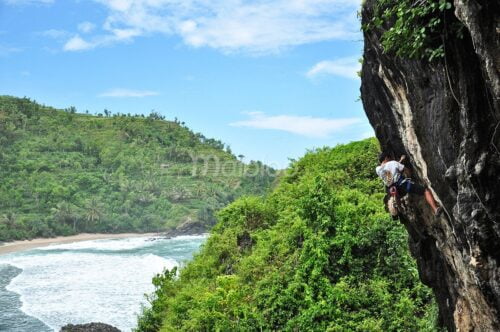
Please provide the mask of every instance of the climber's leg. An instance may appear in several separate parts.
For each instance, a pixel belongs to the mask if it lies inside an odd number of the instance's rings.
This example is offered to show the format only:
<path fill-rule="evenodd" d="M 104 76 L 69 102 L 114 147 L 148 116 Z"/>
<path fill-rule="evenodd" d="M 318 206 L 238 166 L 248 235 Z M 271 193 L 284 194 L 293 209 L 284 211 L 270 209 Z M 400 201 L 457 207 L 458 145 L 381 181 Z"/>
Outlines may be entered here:
<path fill-rule="evenodd" d="M 432 209 L 434 214 L 438 214 L 439 211 L 437 210 L 439 209 L 435 200 L 433 196 L 431 191 L 429 189 L 425 189 L 425 191 L 424 195 L 427 202 Z"/>
<path fill-rule="evenodd" d="M 433 212 L 436 216 L 440 215 L 442 211 L 442 208 L 438 206 L 433 196 L 432 192 L 428 189 L 418 184 L 411 181 L 410 180 L 408 184 L 407 182 L 407 192 L 410 193 L 422 196 L 424 196 L 426 201 L 431 208 Z"/>

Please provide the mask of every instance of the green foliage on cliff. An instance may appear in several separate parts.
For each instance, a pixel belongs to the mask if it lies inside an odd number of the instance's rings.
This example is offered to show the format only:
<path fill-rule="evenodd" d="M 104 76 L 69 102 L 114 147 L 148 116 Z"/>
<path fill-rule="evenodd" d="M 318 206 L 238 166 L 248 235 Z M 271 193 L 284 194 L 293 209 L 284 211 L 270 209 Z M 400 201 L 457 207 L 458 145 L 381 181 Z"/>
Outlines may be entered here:
<path fill-rule="evenodd" d="M 218 213 L 218 222 L 200 252 L 176 275 L 176 269 L 154 277 L 155 292 L 149 297 L 152 306 L 139 317 L 138 331 L 269 331 L 273 330 L 302 331 L 435 331 L 436 310 L 430 290 L 420 283 L 415 264 L 407 249 L 407 234 L 399 223 L 390 219 L 382 206 L 383 190 L 374 173 L 378 144 L 373 138 L 365 141 L 310 152 L 292 165 L 273 192 L 266 197 L 243 197 Z"/>
<path fill-rule="evenodd" d="M 99 232 L 154 231 L 172 228 L 184 222 L 199 222 L 199 226 L 210 226 L 215 222 L 214 212 L 243 194 L 263 193 L 273 180 L 272 172 L 257 161 L 245 166 L 234 156 L 226 151 L 223 143 L 194 133 L 178 121 L 166 121 L 157 112 L 145 117 L 110 113 L 106 110 L 97 116 L 76 113 L 74 106 L 63 111 L 40 105 L 27 99 L 0 96 L 0 241 L 71 234 L 79 232 Z"/>
<path fill-rule="evenodd" d="M 453 6 L 451 1 L 444 0 L 379 0 L 375 6 L 375 12 L 369 23 L 364 26 L 365 29 L 380 28 L 384 29 L 381 39 L 381 43 L 385 51 L 401 57 L 433 60 L 444 56 L 445 49 L 444 42 L 445 35 L 449 33 L 460 34 L 461 26 L 456 20 L 450 20 L 451 15 L 447 24 L 447 17 L 452 11 Z"/>

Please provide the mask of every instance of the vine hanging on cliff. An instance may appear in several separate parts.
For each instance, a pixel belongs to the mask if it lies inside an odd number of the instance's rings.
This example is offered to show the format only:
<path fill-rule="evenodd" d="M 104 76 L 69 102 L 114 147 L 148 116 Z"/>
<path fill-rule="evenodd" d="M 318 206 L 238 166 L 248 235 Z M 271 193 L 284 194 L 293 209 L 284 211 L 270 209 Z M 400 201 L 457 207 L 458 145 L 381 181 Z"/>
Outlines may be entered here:
<path fill-rule="evenodd" d="M 460 38 L 461 32 L 461 27 L 455 22 L 449 26 L 446 25 L 446 16 L 451 13 L 453 7 L 452 3 L 446 0 L 380 0 L 375 7 L 375 11 L 371 21 L 363 26 L 363 29 L 367 29 L 380 28 L 384 29 L 381 39 L 381 43 L 383 48 L 386 53 L 393 53 L 398 56 L 407 58 L 418 59 L 426 59 L 431 60 L 444 57 L 445 52 L 443 36 L 449 32 L 455 32 Z"/>

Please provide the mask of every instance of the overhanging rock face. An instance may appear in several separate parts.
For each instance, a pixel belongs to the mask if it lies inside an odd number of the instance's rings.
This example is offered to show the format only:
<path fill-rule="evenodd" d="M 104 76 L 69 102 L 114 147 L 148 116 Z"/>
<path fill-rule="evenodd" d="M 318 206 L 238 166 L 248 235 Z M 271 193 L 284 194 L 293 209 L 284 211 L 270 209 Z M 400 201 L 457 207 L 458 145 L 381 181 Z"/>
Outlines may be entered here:
<path fill-rule="evenodd" d="M 410 233 L 410 248 L 418 263 L 421 279 L 434 290 L 439 305 L 441 323 L 450 330 L 465 331 L 500 331 L 500 87 L 500 2 L 488 0 L 454 0 L 454 19 L 463 23 L 465 27 L 462 40 L 451 35 L 446 38 L 445 59 L 431 63 L 424 61 L 403 59 L 383 53 L 380 43 L 381 29 L 365 31 L 365 39 L 361 94 L 366 113 L 384 150 L 398 156 L 405 153 L 410 157 L 415 178 L 429 187 L 446 212 L 441 218 L 435 218 L 421 198 L 411 198 L 404 203 L 402 221 Z M 366 0 L 361 13 L 364 24 L 371 19 L 376 0 Z"/>

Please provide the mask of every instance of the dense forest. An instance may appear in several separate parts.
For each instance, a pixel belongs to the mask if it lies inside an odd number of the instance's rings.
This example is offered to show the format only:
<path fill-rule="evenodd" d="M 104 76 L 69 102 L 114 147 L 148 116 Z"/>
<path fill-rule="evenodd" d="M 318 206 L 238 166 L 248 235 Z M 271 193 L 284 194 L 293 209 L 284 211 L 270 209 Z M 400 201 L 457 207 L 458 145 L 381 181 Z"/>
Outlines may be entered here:
<path fill-rule="evenodd" d="M 207 138 L 198 133 L 194 133 L 178 120 L 168 121 L 155 111 L 148 115 L 112 114 L 107 110 L 95 115 L 78 113 L 74 107 L 62 110 L 44 106 L 25 98 L 0 96 L 0 241 L 71 234 L 82 232 L 141 232 L 166 230 L 191 223 L 196 224 L 198 229 L 208 229 L 215 221 L 213 213 L 243 194 L 263 194 L 274 180 L 276 173 L 259 162 L 242 163 L 243 156 L 234 156 L 228 146 L 217 140 Z"/>
<path fill-rule="evenodd" d="M 264 196 L 245 196 L 218 212 L 218 221 L 200 252 L 181 270 L 168 270 L 152 279 L 157 290 L 148 297 L 152 307 L 145 308 L 138 322 L 138 331 L 272 331 L 276 330 L 297 331 L 435 331 L 438 313 L 431 291 L 419 281 L 416 265 L 408 250 L 408 236 L 402 225 L 390 218 L 384 209 L 383 199 L 384 191 L 374 172 L 379 147 L 375 138 L 359 142 L 312 151 L 291 165 L 273 191 Z"/>

